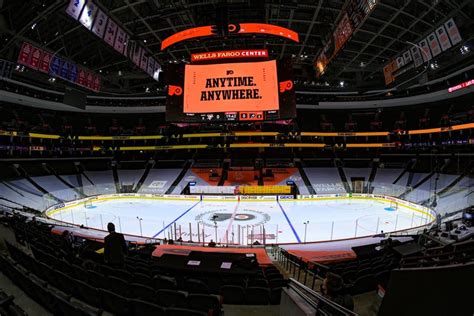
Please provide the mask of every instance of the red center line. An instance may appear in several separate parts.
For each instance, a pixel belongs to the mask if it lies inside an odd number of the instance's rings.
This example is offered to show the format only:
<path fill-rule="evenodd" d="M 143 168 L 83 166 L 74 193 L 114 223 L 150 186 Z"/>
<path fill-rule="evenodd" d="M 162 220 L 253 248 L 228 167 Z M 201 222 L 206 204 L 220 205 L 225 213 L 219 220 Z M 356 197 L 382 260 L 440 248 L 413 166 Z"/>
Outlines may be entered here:
<path fill-rule="evenodd" d="M 233 212 L 227 228 L 224 236 L 223 237 L 224 241 L 225 239 L 225 243 L 228 243 L 228 237 L 230 230 L 231 226 L 232 227 L 234 219 L 240 203 L 240 200 L 239 200 L 236 205 Z"/>

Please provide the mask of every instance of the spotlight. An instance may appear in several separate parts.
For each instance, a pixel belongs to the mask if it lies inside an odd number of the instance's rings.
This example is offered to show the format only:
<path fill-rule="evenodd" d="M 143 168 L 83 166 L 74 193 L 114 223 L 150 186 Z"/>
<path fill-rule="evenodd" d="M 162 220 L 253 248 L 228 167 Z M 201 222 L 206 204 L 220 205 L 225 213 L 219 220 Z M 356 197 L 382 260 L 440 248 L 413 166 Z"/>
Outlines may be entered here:
<path fill-rule="evenodd" d="M 470 50 L 469 46 L 465 45 L 463 45 L 462 47 L 461 45 L 460 51 L 462 55 L 465 55 L 469 53 L 470 51 Z"/>
<path fill-rule="evenodd" d="M 344 87 L 345 83 L 344 81 L 340 81 L 339 83 L 340 87 Z"/>

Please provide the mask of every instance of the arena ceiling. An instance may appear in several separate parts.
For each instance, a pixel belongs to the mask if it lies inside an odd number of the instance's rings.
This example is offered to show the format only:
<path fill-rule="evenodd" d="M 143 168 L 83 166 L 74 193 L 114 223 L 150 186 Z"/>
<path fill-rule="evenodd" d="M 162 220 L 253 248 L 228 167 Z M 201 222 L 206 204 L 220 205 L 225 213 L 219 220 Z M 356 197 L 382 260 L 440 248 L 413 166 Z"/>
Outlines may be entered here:
<path fill-rule="evenodd" d="M 95 0 L 101 7 L 148 50 L 164 66 L 168 63 L 189 61 L 191 53 L 219 50 L 249 48 L 267 48 L 273 58 L 291 57 L 294 61 L 295 75 L 299 83 L 316 89 L 320 86 L 337 86 L 340 81 L 344 81 L 346 87 L 361 89 L 379 88 L 384 86 L 382 69 L 390 59 L 395 57 L 411 46 L 407 42 L 416 42 L 431 32 L 449 17 L 455 17 L 458 24 L 464 30 L 463 38 L 472 41 L 472 32 L 466 34 L 465 30 L 470 30 L 474 20 L 474 1 L 467 0 L 380 0 L 367 19 L 361 24 L 321 78 L 316 77 L 314 65 L 316 58 L 334 29 L 346 1 L 340 0 L 297 0 L 284 1 L 226 0 L 173 1 L 153 0 Z M 90 68 L 100 73 L 104 79 L 103 91 L 129 93 L 143 92 L 146 86 L 155 90 L 162 87 L 140 70 L 136 69 L 130 60 L 116 52 L 77 22 L 70 18 L 65 12 L 68 0 L 0 0 L 0 29 L 1 35 L 0 58 L 15 61 L 22 41 L 30 41 Z M 192 27 L 216 24 L 216 8 L 226 7 L 229 23 L 258 22 L 278 25 L 297 31 L 301 42 L 297 43 L 271 36 L 221 37 L 188 41 L 176 44 L 164 51 L 159 51 L 162 40 L 175 33 Z M 441 68 L 451 71 L 461 57 L 456 54 L 446 59 Z M 34 79 L 36 74 L 29 74 L 29 79 Z"/>

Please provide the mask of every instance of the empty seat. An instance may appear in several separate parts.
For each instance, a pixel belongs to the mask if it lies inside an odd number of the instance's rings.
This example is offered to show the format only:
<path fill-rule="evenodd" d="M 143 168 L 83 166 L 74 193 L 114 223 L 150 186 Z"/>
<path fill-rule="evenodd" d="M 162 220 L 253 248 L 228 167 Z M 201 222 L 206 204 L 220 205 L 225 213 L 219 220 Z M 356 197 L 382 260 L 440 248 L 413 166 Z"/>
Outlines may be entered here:
<path fill-rule="evenodd" d="M 175 278 L 160 275 L 156 275 L 152 280 L 153 287 L 156 289 L 166 289 L 173 290 L 177 289 L 177 282 Z"/>
<path fill-rule="evenodd" d="M 248 287 L 245 292 L 245 302 L 246 304 L 255 305 L 267 305 L 269 302 L 269 295 L 270 293 L 268 288 L 256 287 Z"/>
<path fill-rule="evenodd" d="M 133 283 L 139 283 L 145 285 L 150 285 L 151 283 L 151 279 L 149 275 L 135 272 L 133 275 Z"/>
<path fill-rule="evenodd" d="M 101 274 L 95 271 L 91 270 L 87 270 L 87 283 L 91 285 L 98 288 L 106 288 L 104 289 L 110 288 L 109 282 L 108 278 Z"/>
<path fill-rule="evenodd" d="M 188 305 L 191 309 L 202 311 L 207 313 L 212 312 L 212 316 L 217 316 L 221 314 L 221 310 L 220 303 L 218 297 L 214 295 L 200 294 L 190 294 L 187 299 Z"/>
<path fill-rule="evenodd" d="M 99 289 L 98 289 L 83 282 L 78 280 L 73 281 L 78 298 L 89 304 L 93 306 L 100 307 L 101 305 L 101 299 Z"/>
<path fill-rule="evenodd" d="M 203 281 L 195 279 L 190 279 L 186 280 L 186 290 L 191 293 L 205 294 L 209 294 L 210 292 L 208 287 Z"/>
<path fill-rule="evenodd" d="M 129 315 L 131 311 L 130 305 L 128 299 L 124 297 L 107 290 L 101 289 L 100 291 L 103 305 L 105 310 L 117 315 Z"/>
<path fill-rule="evenodd" d="M 281 294 L 282 288 L 272 288 L 270 291 L 270 304 L 275 305 L 279 305 L 280 303 L 281 298 Z"/>
<path fill-rule="evenodd" d="M 268 287 L 268 281 L 266 279 L 262 279 L 261 278 L 257 279 L 249 279 L 247 283 L 249 287 Z"/>
<path fill-rule="evenodd" d="M 355 295 L 375 290 L 376 288 L 376 280 L 373 275 L 365 275 L 355 280 L 355 281 L 349 291 L 351 295 Z"/>
<path fill-rule="evenodd" d="M 162 316 L 166 315 L 166 309 L 158 305 L 148 302 L 136 299 L 132 299 L 134 300 L 130 300 L 130 302 L 132 306 L 132 315 L 138 316 L 149 315 L 158 316 Z"/>
<path fill-rule="evenodd" d="M 168 290 L 162 289 L 164 290 L 159 290 L 156 292 L 157 296 L 156 302 L 160 305 L 162 306 L 169 307 L 186 307 L 186 295 L 182 292 L 177 291 L 173 290 Z"/>
<path fill-rule="evenodd" d="M 268 281 L 268 286 L 271 288 L 286 287 L 288 283 L 288 280 L 284 279 L 272 279 Z"/>
<path fill-rule="evenodd" d="M 128 296 L 129 294 L 129 283 L 117 277 L 109 276 L 108 278 L 109 288 L 113 290 L 116 293 L 123 296 Z"/>
<path fill-rule="evenodd" d="M 153 288 L 140 284 L 136 283 L 132 283 L 130 286 L 130 293 L 132 297 L 143 300 L 151 302 L 154 302 L 156 298 L 155 290 Z"/>
<path fill-rule="evenodd" d="M 226 304 L 236 304 L 234 305 L 243 304 L 244 302 L 244 290 L 242 287 L 238 286 L 229 285 L 225 285 L 220 288 L 220 293 L 223 297 L 223 303 Z"/>

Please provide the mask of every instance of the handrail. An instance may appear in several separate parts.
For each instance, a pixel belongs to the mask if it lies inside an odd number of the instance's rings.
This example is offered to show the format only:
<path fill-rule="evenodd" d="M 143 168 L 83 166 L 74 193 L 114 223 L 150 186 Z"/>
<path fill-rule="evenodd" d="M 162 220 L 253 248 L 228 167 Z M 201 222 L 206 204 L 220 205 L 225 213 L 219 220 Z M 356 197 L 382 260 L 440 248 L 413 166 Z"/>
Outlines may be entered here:
<path fill-rule="evenodd" d="M 253 132 L 203 133 L 199 133 L 177 134 L 168 136 L 162 135 L 155 135 L 133 136 L 130 135 L 116 136 L 96 135 L 92 136 L 65 136 L 53 134 L 33 133 L 24 133 L 20 131 L 10 131 L 0 130 L 0 136 L 21 137 L 48 139 L 58 139 L 83 140 L 145 140 L 171 138 L 201 138 L 224 137 L 253 136 L 270 136 L 275 137 L 282 136 L 297 137 L 295 136 L 310 137 L 371 137 L 395 135 L 413 135 L 426 134 L 441 133 L 460 130 L 474 129 L 474 122 L 470 123 L 442 127 L 425 129 L 409 130 L 388 131 L 380 132 L 291 132 L 287 133 L 271 132 Z"/>
<path fill-rule="evenodd" d="M 359 315 L 343 307 L 332 301 L 320 294 L 309 288 L 303 284 L 290 277 L 288 287 L 291 289 L 302 298 L 311 306 L 316 309 L 316 315 L 331 315 L 352 316 Z"/>

